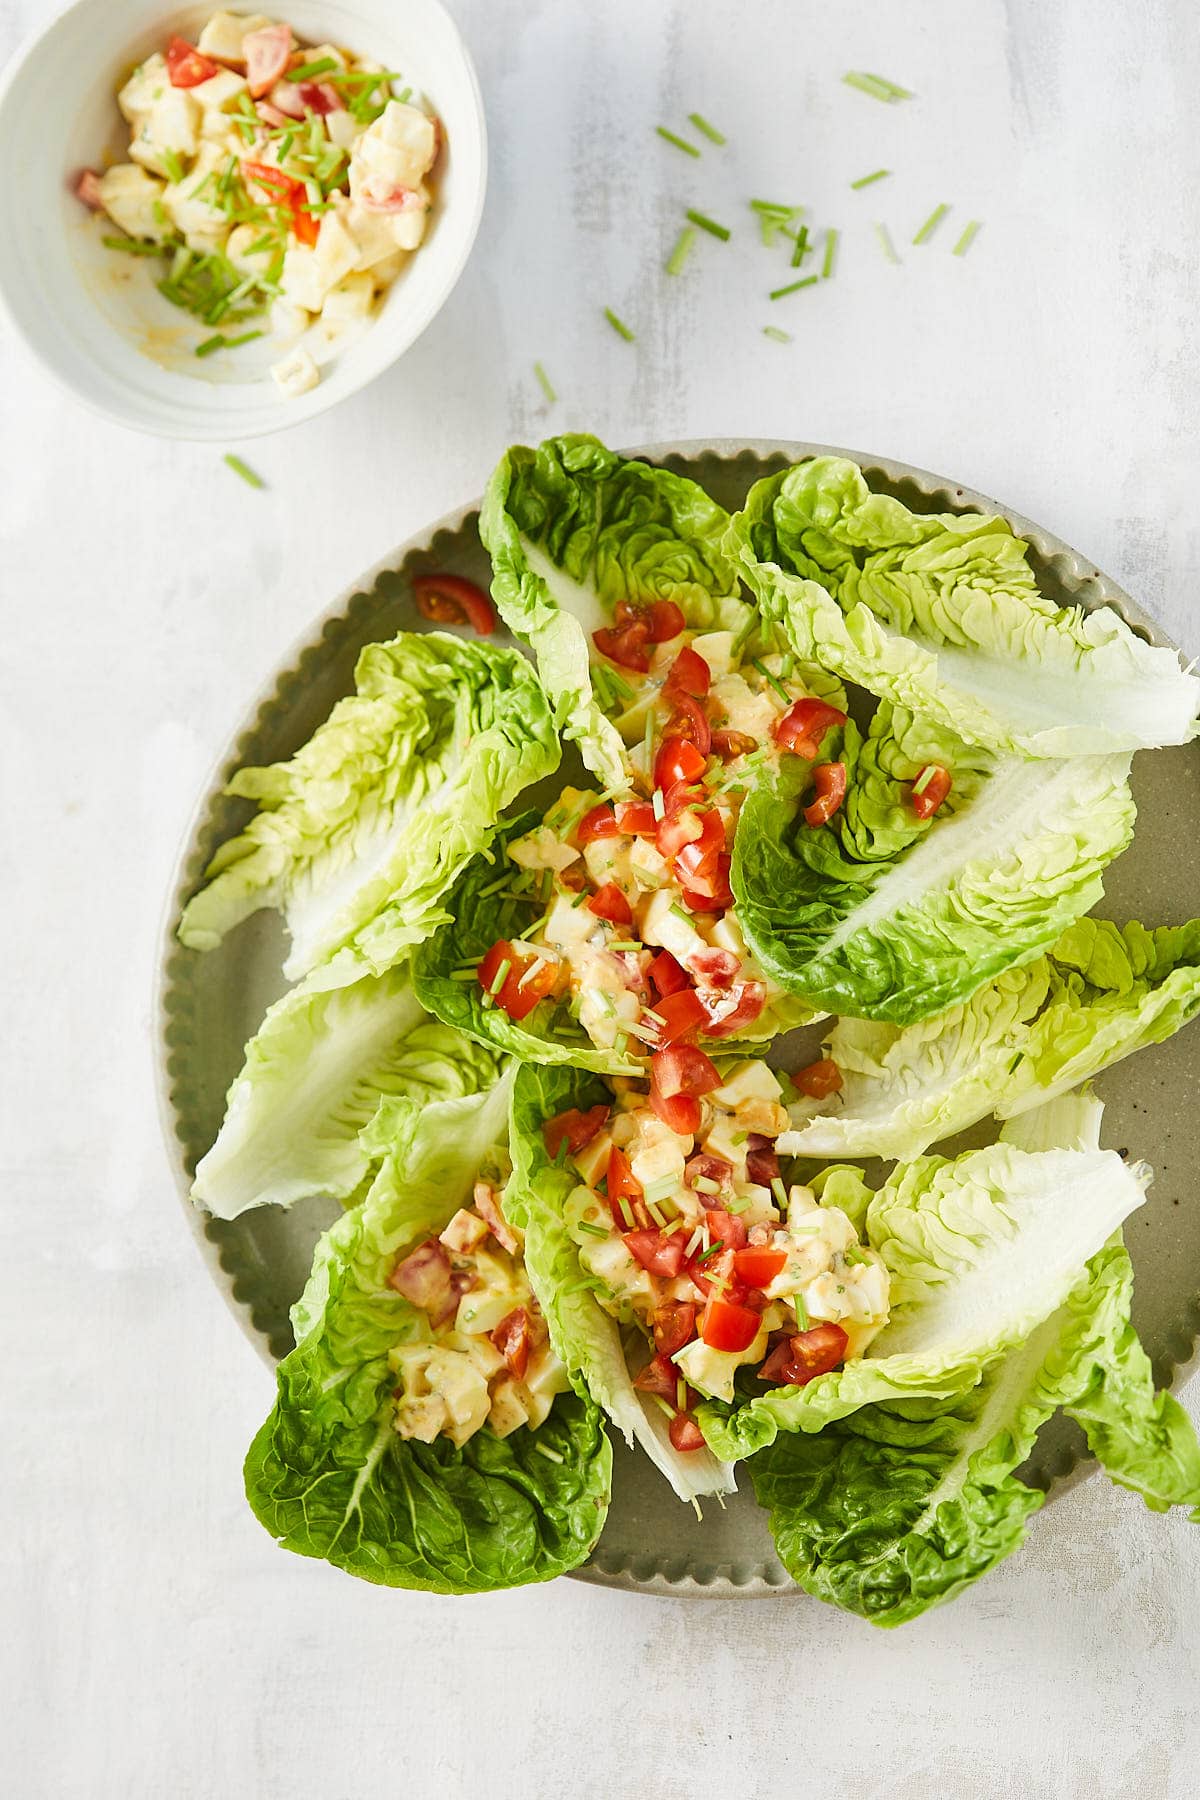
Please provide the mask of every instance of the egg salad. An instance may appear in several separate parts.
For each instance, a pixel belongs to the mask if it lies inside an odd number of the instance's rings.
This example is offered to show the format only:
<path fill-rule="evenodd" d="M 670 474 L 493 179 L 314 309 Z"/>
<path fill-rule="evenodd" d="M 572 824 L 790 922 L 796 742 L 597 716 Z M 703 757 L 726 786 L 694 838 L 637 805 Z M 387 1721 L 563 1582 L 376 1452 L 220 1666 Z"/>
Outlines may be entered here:
<path fill-rule="evenodd" d="M 201 358 L 269 334 L 282 353 L 270 369 L 281 393 L 295 397 L 319 384 L 321 364 L 354 327 L 361 326 L 424 239 L 432 198 L 428 180 L 440 150 L 441 128 L 396 74 L 329 44 L 301 46 L 288 23 L 219 11 L 208 20 L 194 45 L 177 36 L 133 70 L 116 97 L 130 132 L 127 161 L 81 174 L 75 190 L 86 206 L 105 215 L 121 234 L 103 238 L 114 251 L 163 259 L 159 292 L 212 329 L 194 348 Z"/>

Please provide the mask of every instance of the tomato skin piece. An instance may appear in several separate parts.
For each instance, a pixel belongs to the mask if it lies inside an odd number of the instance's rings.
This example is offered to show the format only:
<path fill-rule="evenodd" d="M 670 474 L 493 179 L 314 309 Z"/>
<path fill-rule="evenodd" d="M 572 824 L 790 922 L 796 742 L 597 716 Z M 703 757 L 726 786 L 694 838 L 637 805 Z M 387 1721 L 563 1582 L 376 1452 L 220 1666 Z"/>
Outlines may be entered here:
<path fill-rule="evenodd" d="M 495 632 L 497 620 L 491 601 L 482 588 L 468 579 L 451 574 L 419 574 L 413 578 L 412 585 L 417 607 L 424 617 L 433 621 L 448 623 L 468 622 L 480 636 L 489 636 Z"/>
<path fill-rule="evenodd" d="M 674 858 L 675 868 L 682 885 L 693 891 L 715 896 L 721 884 L 719 858 L 725 851 L 725 829 L 720 813 L 714 808 L 699 815 L 700 835 L 689 840 L 676 853 Z"/>
<path fill-rule="evenodd" d="M 202 53 L 186 39 L 176 35 L 169 40 L 165 58 L 170 86 L 181 89 L 190 89 L 210 79 L 218 73 L 218 64 Z"/>
<path fill-rule="evenodd" d="M 665 1097 L 681 1094 L 698 1098 L 720 1086 L 722 1078 L 709 1058 L 702 1052 L 692 1046 L 678 1045 L 656 1052 L 651 1059 L 651 1076 L 653 1085 Z"/>
<path fill-rule="evenodd" d="M 619 831 L 623 834 L 636 836 L 655 837 L 659 822 L 656 817 L 651 803 L 645 801 L 621 802 L 615 809 L 615 816 Z"/>
<path fill-rule="evenodd" d="M 647 627 L 649 642 L 655 644 L 666 642 L 677 636 L 685 629 L 686 623 L 685 615 L 675 602 L 668 600 L 655 600 L 646 607 L 641 615 Z"/>
<path fill-rule="evenodd" d="M 737 1353 L 748 1349 L 758 1335 L 761 1328 L 760 1315 L 749 1308 L 714 1295 L 707 1300 L 701 1322 L 701 1337 L 708 1347 L 718 1351 Z"/>
<path fill-rule="evenodd" d="M 478 974 L 480 986 L 514 1022 L 520 1022 L 533 1011 L 541 999 L 552 993 L 557 983 L 557 973 L 553 965 L 542 961 L 535 971 L 535 959 L 520 956 L 508 940 L 497 940 L 480 963 Z M 510 962 L 510 968 L 498 992 L 491 996 L 491 990 L 505 961 Z"/>
<path fill-rule="evenodd" d="M 617 925 L 631 925 L 633 916 L 629 901 L 621 889 L 613 883 L 605 883 L 585 903 L 588 911 L 596 917 Z"/>
<path fill-rule="evenodd" d="M 706 758 L 711 747 L 711 731 L 706 714 L 698 701 L 683 692 L 676 692 L 668 696 L 673 709 L 666 727 L 665 735 L 680 738 L 691 743 L 700 754 Z"/>
<path fill-rule="evenodd" d="M 935 814 L 951 790 L 953 780 L 950 773 L 943 765 L 931 764 L 919 771 L 909 795 L 913 811 L 918 818 L 927 819 Z M 916 784 L 928 775 L 929 779 L 919 794 L 915 791 Z"/>
<path fill-rule="evenodd" d="M 547 1151 L 552 1158 L 557 1157 L 564 1141 L 567 1145 L 568 1153 L 573 1156 L 588 1144 L 608 1121 L 609 1107 L 599 1104 L 584 1112 L 572 1107 L 542 1123 L 542 1133 Z"/>
<path fill-rule="evenodd" d="M 826 824 L 840 808 L 845 797 L 847 786 L 846 766 L 843 762 L 837 761 L 818 765 L 813 771 L 813 779 L 815 795 L 813 802 L 804 808 L 803 815 L 807 824 L 814 828 Z"/>
<path fill-rule="evenodd" d="M 616 1203 L 622 1198 L 636 1205 L 643 1200 L 643 1187 L 633 1174 L 629 1158 L 619 1146 L 614 1145 L 611 1149 L 607 1166 L 607 1191 L 610 1208 L 621 1229 L 628 1229 L 628 1224 Z"/>
<path fill-rule="evenodd" d="M 606 803 L 601 803 L 583 815 L 575 831 L 576 840 L 581 846 L 596 840 L 611 838 L 621 835 L 613 807 Z"/>
<path fill-rule="evenodd" d="M 518 1381 L 523 1380 L 527 1370 L 530 1350 L 530 1324 L 528 1312 L 524 1307 L 518 1307 L 505 1316 L 490 1334 L 491 1343 L 503 1357 L 513 1378 Z"/>
<path fill-rule="evenodd" d="M 711 733 L 711 750 L 724 762 L 729 762 L 740 756 L 751 754 L 758 746 L 757 741 L 749 734 L 726 728 L 718 728 Z"/>
<path fill-rule="evenodd" d="M 692 1258 L 685 1266 L 684 1273 L 688 1276 L 699 1293 L 706 1298 L 714 1295 L 728 1297 L 740 1303 L 743 1291 L 737 1286 L 732 1249 L 714 1244 L 707 1253 Z"/>
<path fill-rule="evenodd" d="M 669 672 L 663 689 L 664 697 L 674 698 L 677 694 L 683 694 L 697 700 L 702 700 L 708 695 L 711 684 L 711 669 L 703 657 L 689 645 L 679 651 Z"/>
<path fill-rule="evenodd" d="M 834 1322 L 822 1322 L 807 1330 L 792 1336 L 790 1340 L 791 1364 L 798 1374 L 787 1378 L 802 1386 L 808 1381 L 839 1366 L 844 1360 L 849 1339 L 845 1330 Z"/>
<path fill-rule="evenodd" d="M 661 1017 L 662 1023 L 657 1026 L 659 1045 L 664 1048 L 692 1035 L 707 1025 L 708 1013 L 697 991 L 689 985 L 659 999 L 654 1009 Z"/>
<path fill-rule="evenodd" d="M 648 673 L 650 664 L 648 626 L 639 619 L 633 619 L 628 624 L 601 628 L 592 633 L 593 641 L 598 651 L 611 662 L 639 673 Z"/>
<path fill-rule="evenodd" d="M 654 784 L 665 792 L 677 783 L 692 783 L 702 775 L 706 766 L 706 758 L 696 744 L 683 737 L 672 735 L 665 738 L 655 759 Z"/>
<path fill-rule="evenodd" d="M 785 1267 L 787 1260 L 786 1252 L 767 1246 L 747 1246 L 735 1251 L 735 1268 L 738 1278 L 749 1287 L 765 1289 Z"/>
<path fill-rule="evenodd" d="M 649 974 L 660 996 L 664 998 L 690 986 L 688 975 L 670 951 L 662 950 L 654 958 L 649 966 Z"/>
<path fill-rule="evenodd" d="M 685 1237 L 683 1231 L 668 1235 L 655 1227 L 623 1233 L 625 1243 L 631 1254 L 651 1275 L 671 1279 L 678 1275 L 684 1259 Z"/>
<path fill-rule="evenodd" d="M 709 1023 L 706 1027 L 706 1036 L 721 1038 L 736 1035 L 760 1016 L 766 1003 L 767 991 L 764 984 L 755 980 L 738 984 L 722 1001 L 722 1010 L 718 1013 L 710 1007 Z M 725 1000 L 733 998 L 735 1003 L 729 1011 L 724 1010 Z"/>
<path fill-rule="evenodd" d="M 846 724 L 846 714 L 818 699 L 805 697 L 797 700 L 776 720 L 772 729 L 775 742 L 780 749 L 814 760 L 819 753 L 821 742 L 831 728 Z"/>
<path fill-rule="evenodd" d="M 654 1355 L 633 1379 L 633 1387 L 640 1392 L 656 1395 L 674 1405 L 678 1391 L 678 1374 L 674 1366 L 662 1352 Z"/>
<path fill-rule="evenodd" d="M 649 1093 L 650 1104 L 657 1117 L 680 1137 L 695 1136 L 701 1124 L 701 1111 L 699 1099 L 683 1094 L 663 1095 L 652 1082 Z"/>
<path fill-rule="evenodd" d="M 670 1422 L 668 1433 L 670 1443 L 677 1452 L 684 1453 L 692 1452 L 706 1448 L 706 1442 L 699 1426 L 689 1412 L 678 1413 Z"/>
<path fill-rule="evenodd" d="M 843 1078 L 839 1067 L 831 1058 L 825 1057 L 791 1074 L 791 1082 L 802 1095 L 815 1099 L 824 1099 L 842 1090 Z"/>
<path fill-rule="evenodd" d="M 663 817 L 658 823 L 655 840 L 656 846 L 662 856 L 670 861 L 689 843 L 698 840 L 703 833 L 702 816 L 694 810 L 699 798 L 699 790 L 683 782 L 677 782 L 664 794 Z"/>
<path fill-rule="evenodd" d="M 729 879 L 732 858 L 727 852 L 717 858 L 717 869 L 713 884 L 714 891 L 710 894 L 704 894 L 685 888 L 681 892 L 681 901 L 692 913 L 714 913 L 723 912 L 735 902 Z"/>
<path fill-rule="evenodd" d="M 745 1247 L 747 1242 L 747 1228 L 740 1216 L 720 1207 L 708 1208 L 706 1221 L 713 1241 L 719 1240 L 725 1249 L 736 1252 Z"/>
<path fill-rule="evenodd" d="M 668 1301 L 656 1308 L 653 1320 L 653 1335 L 656 1352 L 665 1357 L 672 1356 L 695 1336 L 696 1303 L 684 1301 Z"/>
<path fill-rule="evenodd" d="M 285 75 L 292 52 L 292 32 L 288 24 L 272 24 L 247 33 L 242 39 L 242 50 L 246 63 L 246 77 L 251 97 L 256 100 L 262 98 Z"/>

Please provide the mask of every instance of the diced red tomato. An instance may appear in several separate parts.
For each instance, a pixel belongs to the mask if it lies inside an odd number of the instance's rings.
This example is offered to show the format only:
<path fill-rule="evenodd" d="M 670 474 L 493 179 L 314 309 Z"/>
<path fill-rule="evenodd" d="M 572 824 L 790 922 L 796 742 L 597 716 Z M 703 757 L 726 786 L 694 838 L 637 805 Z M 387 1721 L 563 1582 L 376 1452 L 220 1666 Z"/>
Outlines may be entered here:
<path fill-rule="evenodd" d="M 736 1284 L 733 1248 L 723 1247 L 718 1237 L 706 1253 L 699 1254 L 688 1261 L 685 1271 L 700 1294 L 706 1298 L 714 1295 L 729 1297 L 740 1303 L 743 1291 Z"/>
<path fill-rule="evenodd" d="M 574 1156 L 592 1140 L 607 1122 L 609 1107 L 600 1103 L 583 1112 L 573 1107 L 543 1122 L 542 1133 L 546 1148 L 552 1158 L 557 1158 L 562 1144 L 566 1142 L 568 1154 Z"/>
<path fill-rule="evenodd" d="M 765 1246 L 747 1246 L 735 1252 L 735 1267 L 738 1278 L 748 1286 L 755 1288 L 766 1288 L 786 1266 L 787 1257 L 785 1251 Z"/>
<path fill-rule="evenodd" d="M 492 1344 L 503 1357 L 513 1378 L 518 1381 L 523 1380 L 527 1370 L 530 1350 L 530 1324 L 528 1312 L 524 1307 L 517 1307 L 507 1314 L 490 1334 Z"/>
<path fill-rule="evenodd" d="M 649 966 L 649 974 L 660 996 L 665 997 L 690 986 L 687 974 L 674 956 L 668 951 L 662 950 L 654 957 Z"/>
<path fill-rule="evenodd" d="M 246 75 L 251 97 L 257 99 L 263 97 L 286 72 L 292 50 L 292 31 L 288 24 L 272 24 L 247 33 L 242 41 L 242 53 L 246 62 Z"/>
<path fill-rule="evenodd" d="M 605 883 L 586 902 L 587 910 L 597 917 L 614 924 L 626 926 L 632 924 L 633 915 L 629 901 L 621 889 L 613 883 Z"/>
<path fill-rule="evenodd" d="M 667 600 L 655 600 L 642 610 L 641 616 L 646 624 L 650 642 L 656 644 L 668 641 L 681 633 L 686 625 L 685 615 L 675 602 Z"/>
<path fill-rule="evenodd" d="M 519 955 L 509 940 L 497 940 L 479 964 L 479 985 L 514 1022 L 520 1022 L 532 1012 L 541 999 L 553 992 L 558 980 L 557 969 L 553 963 Z M 494 995 L 491 991 L 506 960 L 510 966 L 502 984 Z"/>
<path fill-rule="evenodd" d="M 756 739 L 746 733 L 726 728 L 720 728 L 711 733 L 711 750 L 725 762 L 729 762 L 737 757 L 751 754 L 758 746 Z"/>
<path fill-rule="evenodd" d="M 650 667 L 649 628 L 645 621 L 635 617 L 629 623 L 597 629 L 592 635 L 596 647 L 603 656 L 622 667 L 644 674 Z"/>
<path fill-rule="evenodd" d="M 695 810 L 701 791 L 683 782 L 677 782 L 663 796 L 663 817 L 658 823 L 655 846 L 664 857 L 672 860 L 687 843 L 698 840 L 703 834 L 702 815 Z"/>
<path fill-rule="evenodd" d="M 664 740 L 655 759 L 654 776 L 655 785 L 665 791 L 677 783 L 692 783 L 705 771 L 706 757 L 693 742 L 678 736 L 668 736 Z"/>
<path fill-rule="evenodd" d="M 678 1372 L 665 1353 L 659 1353 L 654 1356 L 634 1378 L 633 1385 L 640 1392 L 657 1395 L 675 1405 L 678 1392 Z"/>
<path fill-rule="evenodd" d="M 421 574 L 413 578 L 412 586 L 418 609 L 425 618 L 440 623 L 469 623 L 481 637 L 490 635 L 496 630 L 496 618 L 492 604 L 486 593 L 473 581 L 451 574 Z"/>
<path fill-rule="evenodd" d="M 607 1192 L 610 1208 L 620 1229 L 628 1229 L 630 1221 L 626 1214 L 629 1207 L 634 1208 L 643 1200 L 643 1190 L 641 1184 L 633 1174 L 628 1157 L 620 1147 L 614 1145 L 610 1152 L 607 1168 Z M 618 1205 L 621 1200 L 628 1202 L 628 1209 Z M 644 1212 L 633 1216 L 645 1218 Z"/>
<path fill-rule="evenodd" d="M 734 953 L 718 948 L 706 948 L 695 952 L 688 959 L 689 967 L 701 985 L 722 989 L 728 988 L 736 978 L 741 968 L 741 961 Z"/>
<path fill-rule="evenodd" d="M 833 1322 L 822 1322 L 805 1331 L 792 1336 L 790 1342 L 792 1367 L 798 1372 L 786 1378 L 800 1385 L 839 1366 L 844 1360 L 849 1336 L 841 1326 Z"/>
<path fill-rule="evenodd" d="M 683 1263 L 686 1235 L 683 1231 L 668 1234 L 660 1230 L 651 1228 L 624 1233 L 624 1241 L 632 1256 L 652 1275 L 668 1279 L 677 1276 Z"/>
<path fill-rule="evenodd" d="M 783 1385 L 787 1379 L 786 1371 L 791 1365 L 791 1350 L 789 1338 L 785 1335 L 773 1344 L 767 1357 L 757 1370 L 757 1378 L 773 1385 Z"/>
<path fill-rule="evenodd" d="M 699 1152 L 689 1158 L 685 1166 L 685 1182 L 694 1187 L 697 1178 L 714 1183 L 718 1189 L 731 1191 L 732 1165 L 720 1158 L 705 1152 Z M 719 1196 L 713 1196 L 701 1189 L 697 1189 L 703 1206 L 711 1208 L 719 1204 Z"/>
<path fill-rule="evenodd" d="M 761 1134 L 751 1134 L 747 1144 L 746 1163 L 748 1179 L 756 1184 L 768 1187 L 781 1176 L 778 1157 L 771 1139 Z"/>
<path fill-rule="evenodd" d="M 680 690 L 668 696 L 673 709 L 666 725 L 664 736 L 681 738 L 691 743 L 702 756 L 707 757 L 711 746 L 711 729 L 701 703 Z"/>
<path fill-rule="evenodd" d="M 692 913 L 709 913 L 722 912 L 733 905 L 734 898 L 729 879 L 732 858 L 727 852 L 718 857 L 712 893 L 704 894 L 685 888 L 681 895 L 682 902 Z"/>
<path fill-rule="evenodd" d="M 943 765 L 931 764 L 924 767 L 915 779 L 910 794 L 913 811 L 918 818 L 929 818 L 938 810 L 951 790 L 952 780 L 950 772 Z M 921 791 L 916 791 L 920 785 Z"/>
<path fill-rule="evenodd" d="M 719 1240 L 726 1249 L 737 1251 L 747 1244 L 747 1228 L 740 1216 L 720 1207 L 713 1207 L 708 1210 L 706 1221 L 711 1237 L 714 1242 Z"/>
<path fill-rule="evenodd" d="M 705 1344 L 714 1350 L 737 1353 L 748 1349 L 760 1332 L 760 1316 L 753 1309 L 714 1295 L 707 1300 L 701 1322 L 701 1335 Z"/>
<path fill-rule="evenodd" d="M 596 840 L 609 838 L 621 835 L 613 807 L 605 802 L 589 810 L 581 819 L 575 833 L 577 841 L 581 846 Z"/>
<path fill-rule="evenodd" d="M 755 1022 L 766 1004 L 767 992 L 765 984 L 755 981 L 741 982 L 726 993 L 718 996 L 703 995 L 709 1014 L 706 1036 L 720 1038 L 736 1035 Z"/>
<path fill-rule="evenodd" d="M 275 166 L 252 160 L 244 160 L 241 165 L 243 176 L 264 189 L 274 204 L 287 207 L 291 214 L 292 231 L 301 243 L 310 246 L 316 243 L 319 230 L 319 221 L 307 208 L 307 194 L 303 183 L 287 175 Z"/>
<path fill-rule="evenodd" d="M 791 1080 L 799 1092 L 809 1098 L 824 1099 L 841 1090 L 844 1081 L 839 1067 L 831 1058 L 825 1057 L 791 1074 Z"/>
<path fill-rule="evenodd" d="M 775 722 L 772 733 L 779 748 L 813 760 L 818 756 L 822 740 L 831 728 L 845 724 L 846 714 L 818 699 L 805 697 L 797 700 Z"/>
<path fill-rule="evenodd" d="M 412 1251 L 397 1264 L 388 1277 L 388 1284 L 412 1304 L 434 1316 L 440 1316 L 451 1296 L 451 1265 L 444 1246 L 435 1238 L 431 1238 Z"/>
<path fill-rule="evenodd" d="M 651 802 L 641 801 L 619 803 L 615 809 L 615 816 L 620 833 L 629 835 L 651 837 L 656 835 L 658 824 Z"/>
<path fill-rule="evenodd" d="M 689 986 L 657 999 L 654 1009 L 662 1021 L 657 1027 L 659 1045 L 664 1047 L 691 1036 L 707 1024 L 708 1013 L 698 993 Z"/>
<path fill-rule="evenodd" d="M 297 205 L 293 208 L 291 226 L 293 233 L 299 243 L 307 247 L 315 247 L 319 234 L 319 220 L 305 207 Z"/>
<path fill-rule="evenodd" d="M 804 810 L 804 817 L 807 824 L 814 828 L 824 824 L 838 811 L 845 797 L 847 785 L 846 766 L 841 760 L 817 765 L 812 772 L 815 798 Z"/>
<path fill-rule="evenodd" d="M 677 1045 L 657 1052 L 651 1058 L 651 1083 L 664 1097 L 679 1094 L 700 1097 L 721 1085 L 721 1076 L 709 1058 L 693 1046 Z"/>
<path fill-rule="evenodd" d="M 218 64 L 208 57 L 200 53 L 198 49 L 180 36 L 173 36 L 169 41 L 166 53 L 166 64 L 169 83 L 175 88 L 186 89 L 194 87 L 210 79 L 218 73 Z"/>
<path fill-rule="evenodd" d="M 681 884 L 690 891 L 715 896 L 721 886 L 720 857 L 725 851 L 725 829 L 720 813 L 714 808 L 699 815 L 700 832 L 698 836 L 685 843 L 675 854 L 674 862 Z"/>
<path fill-rule="evenodd" d="M 656 1089 L 652 1082 L 649 1093 L 650 1104 L 657 1117 L 680 1137 L 694 1136 L 699 1129 L 702 1117 L 700 1103 L 697 1098 L 682 1094 L 665 1096 Z"/>
<path fill-rule="evenodd" d="M 689 1412 L 678 1413 L 670 1422 L 668 1430 L 669 1441 L 674 1449 L 681 1454 L 704 1449 L 706 1445 L 701 1429 Z"/>
<path fill-rule="evenodd" d="M 488 1226 L 491 1233 L 509 1254 L 516 1255 L 520 1248 L 519 1240 L 505 1219 L 494 1191 L 487 1182 L 480 1180 L 475 1184 L 472 1204 L 475 1210 Z"/>
<path fill-rule="evenodd" d="M 694 1302 L 668 1301 L 656 1308 L 653 1318 L 653 1334 L 656 1351 L 664 1357 L 671 1357 L 695 1336 L 695 1324 L 697 1308 Z"/>
<path fill-rule="evenodd" d="M 77 178 L 74 191 L 83 204 L 92 210 L 103 210 L 99 175 L 93 169 L 84 169 Z"/>
<path fill-rule="evenodd" d="M 690 646 L 684 646 L 677 655 L 668 674 L 663 691 L 665 698 L 672 699 L 679 693 L 700 700 L 707 696 L 711 683 L 711 669 L 703 657 Z"/>

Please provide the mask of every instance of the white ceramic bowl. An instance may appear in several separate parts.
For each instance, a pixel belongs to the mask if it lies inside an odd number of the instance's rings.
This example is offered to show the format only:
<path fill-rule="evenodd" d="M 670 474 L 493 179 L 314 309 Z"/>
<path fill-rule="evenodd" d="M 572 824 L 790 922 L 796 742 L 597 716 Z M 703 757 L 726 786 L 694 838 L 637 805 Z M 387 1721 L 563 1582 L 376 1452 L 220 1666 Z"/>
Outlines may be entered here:
<path fill-rule="evenodd" d="M 192 40 L 220 1 L 165 10 L 154 0 L 78 0 L 14 58 L 0 87 L 0 161 L 11 173 L 0 186 L 0 296 L 20 334 L 51 375 L 91 408 L 133 429 L 194 440 L 249 438 L 294 425 L 338 403 L 387 368 L 412 344 L 446 301 L 465 265 L 481 216 L 486 183 L 486 127 L 476 73 L 456 27 L 437 0 L 286 0 L 262 9 L 288 21 L 304 43 L 334 42 L 402 73 L 444 122 L 445 146 L 437 168 L 435 201 L 426 238 L 359 337 L 339 348 L 315 389 L 291 400 L 279 394 L 266 365 L 281 352 L 266 339 L 198 362 L 193 353 L 196 323 L 156 292 L 157 259 L 127 257 L 100 244 L 101 233 L 115 228 L 87 212 L 71 190 L 81 169 L 124 157 L 128 136 L 114 97 L 130 68 L 177 32 Z M 260 10 L 247 0 L 227 0 L 231 11 Z"/>

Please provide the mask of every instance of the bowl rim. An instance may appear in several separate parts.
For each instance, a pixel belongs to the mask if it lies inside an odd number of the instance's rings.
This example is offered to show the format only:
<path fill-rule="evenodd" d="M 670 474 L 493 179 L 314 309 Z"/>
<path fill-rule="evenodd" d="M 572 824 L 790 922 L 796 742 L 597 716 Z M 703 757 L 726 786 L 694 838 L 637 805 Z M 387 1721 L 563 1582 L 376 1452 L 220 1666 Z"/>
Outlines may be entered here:
<path fill-rule="evenodd" d="M 195 886 L 190 870 L 203 821 L 233 771 L 241 764 L 243 746 L 255 733 L 261 713 L 300 664 L 306 652 L 319 647 L 330 627 L 345 618 L 355 597 L 371 591 L 382 576 L 400 570 L 411 555 L 428 548 L 443 531 L 459 531 L 480 513 L 482 496 L 446 512 L 384 554 L 295 635 L 287 650 L 253 691 L 186 819 L 162 908 L 153 988 L 154 1072 L 157 1112 L 181 1208 L 200 1257 L 243 1333 L 269 1368 L 277 1366 L 265 1336 L 253 1321 L 251 1309 L 235 1296 L 235 1282 L 222 1264 L 219 1245 L 205 1231 L 209 1215 L 192 1202 L 173 1099 L 167 1033 L 171 1023 L 172 959 L 180 949 L 175 931 L 183 905 Z M 952 495 L 959 510 L 999 515 L 1048 562 L 1065 563 L 1081 589 L 1095 583 L 1097 598 L 1079 601 L 1083 605 L 1111 604 L 1126 622 L 1161 647 L 1179 648 L 1156 620 L 1115 581 L 1052 532 L 980 491 L 898 459 L 835 446 L 783 439 L 701 438 L 652 442 L 618 450 L 619 455 L 660 465 L 709 457 L 723 461 L 784 459 L 789 464 L 827 455 L 850 459 L 868 474 L 879 472 L 896 485 L 906 482 Z M 719 1571 L 706 1581 L 693 1574 L 636 1576 L 627 1570 L 608 1570 L 590 1561 L 567 1573 L 574 1580 L 654 1597 L 763 1599 L 800 1597 L 802 1589 L 757 1575 L 742 1583 Z M 1098 1464 L 1088 1455 L 1051 1472 L 1050 1493 L 1062 1493 L 1098 1473 Z M 1200 1367 L 1200 1339 L 1194 1339 L 1191 1353 L 1172 1366 L 1169 1386 L 1176 1392 Z"/>
<path fill-rule="evenodd" d="M 460 247 L 440 291 L 399 347 L 342 392 L 332 393 L 324 382 L 289 407 L 288 395 L 271 395 L 268 375 L 259 384 L 272 401 L 269 409 L 232 424 L 217 411 L 185 422 L 135 417 L 133 409 L 110 404 L 85 392 L 61 371 L 45 347 L 27 332 L 11 299 L 0 260 L 0 317 L 35 364 L 56 387 L 93 416 L 145 436 L 176 442 L 248 442 L 276 434 L 315 419 L 355 396 L 389 371 L 425 334 L 455 291 L 472 253 L 481 224 L 488 189 L 490 160 L 487 114 L 475 61 L 457 20 L 442 0 L 422 0 L 422 4 L 438 15 L 460 59 L 478 139 L 478 174 Z M 72 0 L 25 36 L 0 72 L 0 118 L 10 93 L 44 40 L 76 15 L 86 15 L 99 8 L 103 0 Z"/>

